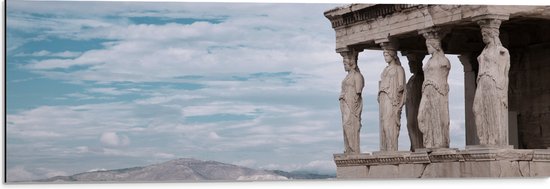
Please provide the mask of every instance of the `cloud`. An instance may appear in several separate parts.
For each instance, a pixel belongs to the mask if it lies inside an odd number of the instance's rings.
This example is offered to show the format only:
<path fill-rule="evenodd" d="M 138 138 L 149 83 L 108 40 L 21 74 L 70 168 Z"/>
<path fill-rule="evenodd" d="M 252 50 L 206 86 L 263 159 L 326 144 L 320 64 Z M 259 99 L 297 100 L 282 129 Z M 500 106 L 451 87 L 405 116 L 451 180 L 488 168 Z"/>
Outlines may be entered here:
<path fill-rule="evenodd" d="M 241 160 L 233 162 L 232 163 L 232 164 L 241 166 L 246 167 L 252 167 L 256 166 L 257 162 L 256 160 L 252 159 L 244 159 L 246 160 Z"/>
<path fill-rule="evenodd" d="M 31 172 L 27 171 L 23 166 L 17 166 L 9 169 L 8 168 L 6 178 L 7 176 L 7 181 L 21 181 L 32 180 L 34 176 Z"/>
<path fill-rule="evenodd" d="M 94 161 L 94 165 L 85 169 L 80 165 L 62 170 L 70 173 L 76 170 L 87 170 L 97 167 L 111 168 L 126 165 L 130 167 L 136 164 L 192 155 L 198 158 L 237 163 L 243 165 L 291 170 L 301 169 L 334 171 L 331 154 L 343 151 L 342 132 L 337 99 L 341 82 L 345 75 L 342 64 L 342 57 L 334 51 L 334 33 L 322 12 L 333 5 L 263 4 L 218 4 L 112 3 L 108 4 L 84 2 L 42 3 L 10 2 L 8 29 L 27 31 L 37 35 L 17 43 L 17 35 L 10 33 L 9 49 L 16 49 L 30 42 L 60 39 L 76 42 L 102 42 L 95 48 L 81 51 L 41 49 L 19 52 L 34 59 L 20 69 L 56 82 L 70 82 L 80 88 L 59 96 L 59 104 L 37 105 L 7 115 L 7 133 L 11 141 L 21 141 L 29 147 L 16 151 L 10 150 L 9 159 L 16 157 L 33 157 L 32 162 L 40 162 L 43 157 L 64 159 L 66 164 L 88 158 L 102 160 L 108 158 L 119 164 L 110 164 L 106 161 Z M 378 151 L 378 107 L 376 96 L 380 74 L 386 65 L 379 51 L 366 50 L 359 55 L 359 66 L 365 78 L 362 142 L 363 151 Z M 128 18 L 143 16 L 169 18 L 200 18 L 206 21 L 189 23 L 136 24 Z M 463 112 L 460 98 L 451 97 L 452 141 L 456 143 L 464 124 L 456 112 Z M 449 81 L 452 93 L 459 93 L 462 70 L 455 60 Z M 408 149 L 406 127 L 401 126 L 400 149 Z M 37 143 L 53 146 L 47 150 L 31 145 Z M 186 83 L 200 86 L 193 89 L 187 88 Z M 9 164 L 23 164 L 23 160 Z M 36 168 L 38 163 L 27 163 Z M 220 22 L 207 22 L 213 18 Z M 401 58 L 404 66 L 407 59 Z"/>
<path fill-rule="evenodd" d="M 88 92 L 97 93 L 105 94 L 110 95 L 118 95 L 127 94 L 128 92 L 117 90 L 116 88 L 112 87 L 108 87 L 106 88 L 91 88 L 87 89 Z"/>
<path fill-rule="evenodd" d="M 211 132 L 208 134 L 208 138 L 214 140 L 220 139 L 221 137 L 215 132 Z"/>
<path fill-rule="evenodd" d="M 305 171 L 317 173 L 322 174 L 334 174 L 336 169 L 336 166 L 333 160 L 312 160 L 312 161 L 301 164 L 276 164 L 278 163 L 261 166 L 260 167 L 261 169 L 272 170 L 294 171 Z"/>
<path fill-rule="evenodd" d="M 16 166 L 7 170 L 7 180 L 8 182 L 13 181 L 29 181 L 41 178 L 41 179 L 46 178 L 58 176 L 66 176 L 67 174 L 66 172 L 52 169 L 39 167 L 40 168 L 33 168 L 29 169 L 24 166 Z"/>
<path fill-rule="evenodd" d="M 45 50 L 41 50 L 41 51 L 34 52 L 30 54 L 24 53 L 19 53 L 13 56 L 20 57 L 26 56 L 37 57 L 46 57 L 44 56 L 51 57 L 72 58 L 79 56 L 81 53 L 82 52 L 66 51 L 53 53 L 49 51 Z"/>
<path fill-rule="evenodd" d="M 45 59 L 28 64 L 26 68 L 50 78 L 68 80 L 80 80 L 104 82 L 123 82 L 164 81 L 187 75 L 209 75 L 249 73 L 267 71 L 293 71 L 299 73 L 315 73 L 308 70 L 323 68 L 319 64 L 328 65 L 338 60 L 338 55 L 333 50 L 330 30 L 312 30 L 318 26 L 329 22 L 306 22 L 318 18 L 311 16 L 304 16 L 285 5 L 264 6 L 259 4 L 253 9 L 250 5 L 242 6 L 236 5 L 234 11 L 212 4 L 212 6 L 225 10 L 224 14 L 233 14 L 220 23 L 197 22 L 190 24 L 171 23 L 159 25 L 124 22 L 116 24 L 80 24 L 79 21 L 91 22 L 87 19 L 73 18 L 74 23 L 65 19 L 41 27 L 47 27 L 46 31 L 57 30 L 59 25 L 75 25 L 71 28 L 81 28 L 74 30 L 59 30 L 48 35 L 70 37 L 74 40 L 86 39 L 109 39 L 114 41 L 103 44 L 104 48 L 85 51 L 80 56 L 68 59 Z M 197 12 L 206 17 L 220 17 L 199 4 L 193 4 L 206 9 L 186 9 L 186 11 Z M 28 28 L 44 20 L 27 19 Z M 117 22 L 116 19 L 95 18 L 102 22 Z M 241 9 L 256 10 L 259 12 L 243 13 L 237 11 Z M 79 68 L 68 72 L 60 69 Z M 312 8 L 324 10 L 315 6 L 308 6 L 308 11 Z M 25 28 L 22 26 L 14 25 L 9 28 Z M 23 17 L 16 14 L 15 18 Z M 51 20 L 60 20 L 55 17 Z M 283 17 L 280 12 L 285 12 Z M 327 77 L 323 74 L 318 76 Z"/>
<path fill-rule="evenodd" d="M 158 153 L 154 154 L 154 157 L 166 159 L 172 159 L 176 157 L 174 154 L 164 153 Z"/>
<path fill-rule="evenodd" d="M 113 147 L 120 147 L 129 145 L 130 141 L 128 137 L 125 135 L 120 135 L 115 132 L 106 132 L 102 134 L 100 138 L 100 141 L 103 145 Z"/>

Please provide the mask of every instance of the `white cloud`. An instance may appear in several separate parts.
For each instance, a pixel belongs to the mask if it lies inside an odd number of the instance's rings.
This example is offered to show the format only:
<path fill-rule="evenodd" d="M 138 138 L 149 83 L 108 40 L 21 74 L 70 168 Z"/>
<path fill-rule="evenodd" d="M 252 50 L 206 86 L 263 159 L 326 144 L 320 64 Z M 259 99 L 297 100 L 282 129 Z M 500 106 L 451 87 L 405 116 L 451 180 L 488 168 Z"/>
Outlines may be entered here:
<path fill-rule="evenodd" d="M 301 164 L 282 164 L 274 163 L 261 166 L 259 166 L 260 169 L 273 170 L 294 171 L 307 171 L 316 172 L 322 174 L 332 174 L 335 172 L 336 168 L 334 161 L 330 160 L 311 160 L 313 161 L 303 163 Z"/>
<path fill-rule="evenodd" d="M 311 74 L 308 70 L 321 68 L 320 64 L 326 65 L 338 60 L 339 56 L 333 51 L 332 35 L 329 27 L 325 30 L 311 29 L 311 31 L 303 31 L 329 23 L 314 21 L 318 17 L 310 15 L 302 16 L 303 10 L 295 11 L 283 5 L 272 6 L 258 5 L 231 6 L 237 10 L 229 10 L 216 5 L 212 5 L 232 15 L 224 22 L 217 24 L 202 22 L 196 22 L 190 25 L 179 24 L 151 25 L 134 25 L 129 23 L 115 24 L 86 24 L 94 30 L 65 31 L 64 36 L 71 36 L 78 39 L 87 36 L 91 38 L 104 38 L 117 40 L 106 44 L 105 48 L 101 49 L 90 50 L 73 59 L 50 59 L 39 61 L 30 64 L 26 67 L 48 77 L 69 80 L 86 80 L 106 82 L 123 81 L 164 81 L 172 79 L 178 76 L 191 75 L 205 75 L 251 73 L 269 71 L 292 71 Z M 69 68 L 78 65 L 92 66 L 87 69 L 69 73 L 50 70 L 57 68 Z M 205 13 L 212 9 L 195 4 L 205 9 L 190 9 L 185 11 L 198 12 L 205 16 L 218 13 Z M 259 12 L 239 13 L 239 9 L 257 10 Z M 50 29 L 56 30 L 57 25 L 46 26 Z M 73 28 L 85 28 L 79 23 Z M 28 20 L 28 22 L 42 22 L 42 20 Z M 70 23 L 59 21 L 59 24 L 70 25 Z M 310 6 L 306 11 L 312 11 Z M 252 16 L 262 14 L 267 16 Z M 257 29 L 259 28 L 274 28 L 272 29 Z M 317 75 L 323 77 L 327 75 Z"/>
<path fill-rule="evenodd" d="M 272 167 L 288 170 L 307 169 L 333 170 L 332 160 L 309 160 L 299 164 L 291 162 L 286 154 L 298 154 L 306 156 L 329 156 L 343 148 L 341 126 L 337 99 L 341 82 L 345 76 L 340 55 L 334 52 L 334 34 L 328 21 L 322 15 L 323 8 L 296 8 L 291 5 L 240 4 L 229 6 L 217 4 L 196 4 L 192 6 L 177 4 L 128 4 L 124 6 L 103 6 L 65 2 L 58 7 L 47 4 L 39 8 L 22 2 L 9 7 L 21 11 L 26 9 L 39 13 L 52 13 L 61 8 L 68 11 L 64 17 L 38 20 L 23 16 L 8 20 L 8 27 L 31 31 L 44 29 L 43 35 L 83 40 L 96 39 L 111 39 L 102 48 L 79 52 L 70 51 L 54 52 L 46 51 L 26 52 L 38 56 L 53 56 L 49 59 L 30 63 L 26 68 L 45 77 L 69 82 L 90 81 L 103 84 L 97 87 L 87 88 L 77 93 L 68 93 L 65 97 L 81 99 L 114 99 L 123 94 L 139 94 L 143 96 L 130 102 L 123 101 L 112 103 L 46 106 L 41 106 L 7 115 L 9 136 L 24 140 L 25 135 L 43 136 L 39 142 L 56 142 L 61 149 L 81 155 L 96 155 L 100 157 L 136 157 L 171 158 L 195 153 L 197 157 L 206 158 L 213 152 L 223 154 L 224 161 L 231 161 L 246 165 L 262 165 L 272 163 Z M 364 151 L 378 151 L 378 118 L 376 98 L 379 76 L 385 65 L 380 51 L 365 51 L 360 54 L 359 65 L 365 78 L 362 145 Z M 118 15 L 127 16 L 159 16 L 177 18 L 225 18 L 225 22 L 217 24 L 198 22 L 193 24 L 135 25 L 126 20 L 108 20 L 99 15 Z M 182 90 L 158 87 L 152 89 L 136 88 L 125 89 L 108 85 L 114 82 L 126 82 L 137 84 L 144 82 L 189 82 L 205 85 L 199 90 Z M 228 80 L 232 76 L 245 76 L 259 72 L 291 72 L 290 78 L 294 83 L 289 84 L 276 78 L 252 79 L 246 81 Z M 199 123 L 189 123 L 185 118 L 191 116 L 211 116 L 218 114 L 251 116 L 247 120 Z M 258 157 L 257 161 L 236 161 L 251 150 L 268 150 L 266 158 Z M 463 78 L 450 75 L 451 93 L 457 92 Z M 450 103 L 452 121 L 461 119 L 456 113 L 464 110 L 451 108 L 460 105 L 456 97 Z M 451 127 L 453 136 L 462 129 L 462 123 L 453 121 Z M 188 75 L 202 75 L 201 79 L 191 80 L 180 78 Z M 32 151 L 14 155 L 22 156 L 42 155 Z M 452 62 L 454 71 L 462 72 L 460 65 Z M 84 5 L 92 7 L 74 11 L 74 6 L 79 7 Z M 93 146 L 98 140 L 98 135 L 103 148 Z M 159 12 L 142 11 L 161 7 Z M 70 141 L 78 141 L 84 143 L 73 146 Z M 400 58 L 406 70 L 406 58 Z M 109 96 L 98 97 L 91 94 L 105 94 Z M 76 14 L 81 14 L 88 19 L 79 18 Z M 402 124 L 403 134 L 407 128 Z M 401 139 L 402 147 L 407 143 Z M 76 68 L 65 70 L 57 68 Z M 212 13 L 208 10 L 219 10 Z"/>
<path fill-rule="evenodd" d="M 208 139 L 216 140 L 222 138 L 215 132 L 210 132 L 208 135 Z"/>
<path fill-rule="evenodd" d="M 6 174 L 7 181 L 19 181 L 32 180 L 34 177 L 34 175 L 23 167 L 24 166 L 16 166 L 16 167 L 8 169 L 7 172 L 7 176 Z"/>
<path fill-rule="evenodd" d="M 66 97 L 61 97 L 57 99 L 64 100 L 70 99 L 75 100 L 81 100 L 98 99 L 109 99 L 109 97 L 98 97 L 82 93 L 71 93 L 64 95 Z"/>
<path fill-rule="evenodd" d="M 154 157 L 166 159 L 172 159 L 176 157 L 174 154 L 166 153 L 156 153 L 155 152 Z"/>
<path fill-rule="evenodd" d="M 42 179 L 57 176 L 66 176 L 67 174 L 65 171 L 61 171 L 48 168 L 38 167 L 40 168 L 28 168 L 24 166 L 16 166 L 7 170 L 7 181 L 29 181 L 37 179 Z"/>
<path fill-rule="evenodd" d="M 81 52 L 67 51 L 65 51 L 53 53 L 49 51 L 45 50 L 41 50 L 41 51 L 34 52 L 29 54 L 25 53 L 19 53 L 13 56 L 17 56 L 19 57 L 23 56 L 42 57 L 46 56 L 51 57 L 71 58 L 73 58 L 78 56 L 82 53 Z"/>
<path fill-rule="evenodd" d="M 247 115 L 254 115 L 257 110 L 262 107 L 251 104 L 245 104 L 226 102 L 212 102 L 205 105 L 189 106 L 182 109 L 182 114 L 185 116 L 200 116 L 220 114 L 226 114 Z"/>
<path fill-rule="evenodd" d="M 54 170 L 46 168 L 39 168 L 39 171 L 44 172 L 46 172 L 42 175 L 45 175 L 47 177 L 64 176 L 67 176 L 68 174 L 64 171 Z"/>
<path fill-rule="evenodd" d="M 106 132 L 101 135 L 100 140 L 103 145 L 113 147 L 118 147 L 125 146 L 129 145 L 130 141 L 130 139 L 125 135 L 120 135 L 115 132 Z"/>
<path fill-rule="evenodd" d="M 257 162 L 256 160 L 252 159 L 244 159 L 246 160 L 241 160 L 230 163 L 236 165 L 237 165 L 245 167 L 252 167 L 256 166 Z"/>
<path fill-rule="evenodd" d="M 204 96 L 194 95 L 185 94 L 181 94 L 181 91 L 175 93 L 169 94 L 161 93 L 163 94 L 153 94 L 153 96 L 149 98 L 136 100 L 135 103 L 140 104 L 163 104 L 172 102 L 176 100 L 194 100 L 198 99 L 205 98 Z"/>
<path fill-rule="evenodd" d="M 24 135 L 30 137 L 42 138 L 44 137 L 48 138 L 55 137 L 59 137 L 63 136 L 62 134 L 50 131 L 24 131 Z"/>
<path fill-rule="evenodd" d="M 117 88 L 111 87 L 108 87 L 104 88 L 90 88 L 86 90 L 93 93 L 100 93 L 110 95 L 118 95 L 127 94 L 128 92 L 121 91 L 116 89 Z"/>

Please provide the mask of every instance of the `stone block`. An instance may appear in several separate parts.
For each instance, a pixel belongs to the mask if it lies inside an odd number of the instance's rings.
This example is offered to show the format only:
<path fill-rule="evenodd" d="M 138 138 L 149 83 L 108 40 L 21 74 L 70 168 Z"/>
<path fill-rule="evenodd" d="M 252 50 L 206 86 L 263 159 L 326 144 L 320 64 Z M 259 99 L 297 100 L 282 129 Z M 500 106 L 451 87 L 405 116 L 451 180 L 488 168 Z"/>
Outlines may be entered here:
<path fill-rule="evenodd" d="M 461 177 L 521 177 L 522 175 L 518 161 L 501 160 L 499 161 L 467 161 L 462 163 L 461 168 L 462 173 Z M 526 164 L 522 164 L 523 166 Z"/>
<path fill-rule="evenodd" d="M 461 176 L 460 162 L 445 162 L 441 163 L 432 163 L 427 165 L 421 177 L 424 178 L 457 178 Z"/>
<path fill-rule="evenodd" d="M 461 163 L 460 169 L 462 173 L 461 172 L 461 177 L 496 177 L 495 174 L 492 174 L 493 170 L 491 168 L 491 161 L 467 161 Z"/>
<path fill-rule="evenodd" d="M 528 161 L 520 161 L 518 162 L 519 166 L 520 173 L 522 177 L 528 177 L 532 176 L 530 174 L 530 164 L 529 166 L 530 162 Z"/>
<path fill-rule="evenodd" d="M 500 169 L 498 170 L 499 172 L 499 177 L 521 177 L 521 174 L 519 165 L 518 161 L 512 161 L 502 160 L 497 162 Z"/>
<path fill-rule="evenodd" d="M 397 165 L 372 165 L 374 166 L 370 166 L 370 169 L 368 173 L 368 178 L 398 178 L 399 176 L 399 172 L 398 174 L 399 168 L 399 166 Z"/>
<path fill-rule="evenodd" d="M 340 179 L 353 179 L 366 178 L 368 174 L 369 170 L 367 166 L 348 166 L 346 167 L 337 167 L 337 177 Z"/>
<path fill-rule="evenodd" d="M 497 154 L 496 159 L 501 160 L 507 160 L 526 161 L 531 160 L 533 157 L 533 150 L 527 150 L 509 149 L 504 149 L 506 150 L 499 151 Z"/>
<path fill-rule="evenodd" d="M 400 164 L 398 168 L 398 177 L 401 178 L 421 178 L 423 172 L 426 167 L 426 165 L 424 164 Z"/>
<path fill-rule="evenodd" d="M 550 176 L 550 162 L 546 161 L 542 161 L 536 162 L 538 161 L 532 161 L 534 162 L 530 162 L 530 176 L 533 177 L 546 177 Z"/>

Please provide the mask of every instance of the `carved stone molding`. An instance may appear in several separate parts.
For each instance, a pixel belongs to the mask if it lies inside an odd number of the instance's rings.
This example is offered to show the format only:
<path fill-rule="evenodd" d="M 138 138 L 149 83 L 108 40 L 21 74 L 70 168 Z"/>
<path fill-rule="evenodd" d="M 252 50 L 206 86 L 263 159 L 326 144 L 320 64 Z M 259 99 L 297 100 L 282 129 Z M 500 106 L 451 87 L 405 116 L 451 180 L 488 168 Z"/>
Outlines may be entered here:
<path fill-rule="evenodd" d="M 402 10 L 409 9 L 419 6 L 414 4 L 381 4 L 372 6 L 367 9 L 363 9 L 344 14 L 343 15 L 333 16 L 330 15 L 329 11 L 326 12 L 325 15 L 331 22 L 332 28 L 337 28 L 342 26 L 351 25 L 355 23 L 378 18 L 379 17 L 389 15 Z M 354 4 L 352 5 L 348 8 L 353 9 Z"/>
<path fill-rule="evenodd" d="M 413 152 L 408 155 L 405 156 L 405 159 L 407 163 L 417 164 L 424 163 L 431 163 L 430 159 L 427 153 L 425 152 Z"/>
<path fill-rule="evenodd" d="M 533 161 L 550 161 L 550 149 L 543 149 L 539 150 L 534 150 L 533 159 Z"/>
<path fill-rule="evenodd" d="M 457 149 L 436 149 L 430 153 L 429 156 L 430 160 L 432 163 L 447 162 L 451 162 L 464 161 L 464 157 L 460 154 L 458 153 Z"/>
<path fill-rule="evenodd" d="M 373 152 L 373 154 L 334 154 L 334 160 L 337 166 L 337 167 L 360 166 L 389 165 L 410 164 L 428 164 L 435 163 L 460 162 L 500 161 L 502 160 L 513 161 L 539 161 L 550 162 L 550 149 L 524 149 L 498 148 L 479 146 L 467 146 L 467 149 L 463 150 L 452 149 L 419 149 L 418 152 L 398 151 L 389 152 L 387 151 Z"/>

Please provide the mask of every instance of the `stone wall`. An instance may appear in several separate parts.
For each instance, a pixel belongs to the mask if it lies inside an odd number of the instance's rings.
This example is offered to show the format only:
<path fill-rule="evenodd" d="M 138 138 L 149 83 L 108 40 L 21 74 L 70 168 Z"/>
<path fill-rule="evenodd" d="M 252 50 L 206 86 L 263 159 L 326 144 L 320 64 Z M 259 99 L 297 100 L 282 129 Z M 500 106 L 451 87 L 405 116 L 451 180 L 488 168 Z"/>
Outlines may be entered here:
<path fill-rule="evenodd" d="M 437 152 L 395 152 L 391 154 L 365 154 L 353 155 L 335 154 L 335 161 L 337 165 L 337 178 L 342 179 L 381 178 L 457 178 L 480 177 L 546 177 L 550 176 L 550 150 L 528 150 L 506 149 L 480 149 L 450 150 L 446 150 Z"/>
<path fill-rule="evenodd" d="M 548 21 L 544 24 L 532 25 L 526 25 L 522 27 L 520 31 L 510 30 L 511 54 L 511 62 L 509 92 L 510 111 L 517 112 L 519 148 L 538 149 L 545 149 L 550 147 L 550 39 Z"/>

